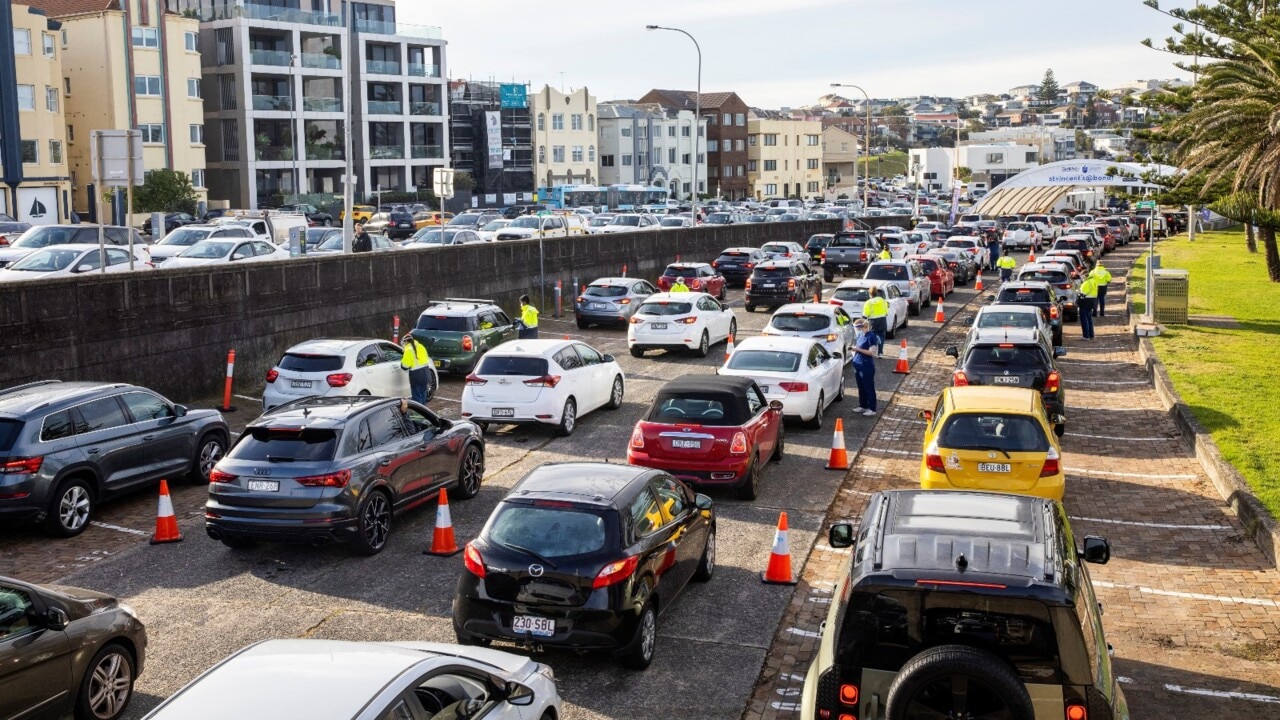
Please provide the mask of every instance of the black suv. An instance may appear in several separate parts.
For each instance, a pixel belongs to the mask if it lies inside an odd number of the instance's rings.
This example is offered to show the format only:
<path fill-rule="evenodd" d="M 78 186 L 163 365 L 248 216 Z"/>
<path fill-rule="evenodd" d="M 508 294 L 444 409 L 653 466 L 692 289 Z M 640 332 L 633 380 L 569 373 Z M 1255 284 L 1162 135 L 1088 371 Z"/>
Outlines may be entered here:
<path fill-rule="evenodd" d="M 413 236 L 417 229 L 413 213 L 409 212 L 406 208 L 399 207 L 392 210 L 388 215 L 388 220 L 384 229 L 384 233 L 388 239 L 394 240 L 398 239 L 403 240 Z"/>
<path fill-rule="evenodd" d="M 958 359 L 953 375 L 953 386 L 981 385 L 1031 388 L 1039 391 L 1056 433 L 1060 438 L 1064 434 L 1066 417 L 1065 390 L 1055 359 L 1067 354 L 1066 348 L 1051 346 L 1041 332 L 1033 328 L 976 328 L 969 334 L 963 347 L 949 346 L 945 354 Z"/>
<path fill-rule="evenodd" d="M 1041 309 L 1042 314 L 1051 327 L 1054 345 L 1062 345 L 1063 321 L 1066 311 L 1062 297 L 1058 295 L 1051 283 L 1039 280 L 1022 280 L 1002 283 L 996 295 L 988 296 L 994 303 L 1024 305 L 1032 305 Z"/>
<path fill-rule="evenodd" d="M 812 301 L 815 294 L 820 294 L 822 289 L 822 279 L 809 266 L 804 260 L 771 260 L 757 265 L 746 283 L 744 303 L 747 312 L 754 312 L 757 306 L 778 307 L 791 303 Z"/>
<path fill-rule="evenodd" d="M 758 264 L 768 261 L 771 257 L 758 248 L 750 247 L 732 247 L 724 250 L 711 265 L 725 277 L 727 287 L 730 283 L 744 284 Z"/>
<path fill-rule="evenodd" d="M 1103 537 L 1085 537 L 1079 550 L 1061 503 L 1028 496 L 979 492 L 902 490 L 876 493 L 870 500 L 860 525 L 836 523 L 829 529 L 830 546 L 854 549 L 847 573 L 836 585 L 815 660 L 806 674 L 800 703 L 802 720 L 846 718 L 904 720 L 911 718 L 972 718 L 1128 720 L 1130 711 L 1113 671 L 1102 625 L 1102 609 L 1093 590 L 1086 563 L 1107 563 L 1111 548 Z"/>
<path fill-rule="evenodd" d="M 0 523 L 40 521 L 51 535 L 68 538 L 86 530 L 100 501 L 127 491 L 154 487 L 160 479 L 173 479 L 184 475 L 203 482 L 226 449 L 230 432 L 220 413 L 214 410 L 196 410 L 177 405 L 147 389 L 135 385 L 48 380 L 0 390 Z"/>

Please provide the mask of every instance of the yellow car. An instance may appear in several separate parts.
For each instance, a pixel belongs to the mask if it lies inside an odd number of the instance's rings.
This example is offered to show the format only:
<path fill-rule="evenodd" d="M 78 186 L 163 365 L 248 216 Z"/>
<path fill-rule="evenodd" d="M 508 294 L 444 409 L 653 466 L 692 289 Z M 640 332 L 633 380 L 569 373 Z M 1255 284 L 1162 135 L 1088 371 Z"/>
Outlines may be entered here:
<path fill-rule="evenodd" d="M 353 222 L 362 220 L 368 222 L 372 215 L 378 212 L 376 206 L 360 205 L 353 205 Z M 345 210 L 339 212 L 339 222 L 345 220 Z"/>
<path fill-rule="evenodd" d="M 1039 392 L 1031 389 L 982 386 L 962 386 L 943 389 L 934 411 L 921 411 L 920 416 L 926 423 L 920 476 L 922 489 L 953 489 L 997 491 L 1037 496 L 1062 501 L 1065 487 L 1061 448 L 1053 431 L 1054 418 L 1049 418 Z"/>
<path fill-rule="evenodd" d="M 428 211 L 424 212 L 419 212 L 414 214 L 414 223 L 415 229 L 419 229 L 430 226 L 441 226 L 446 224 L 455 217 L 453 213 L 436 211 Z"/>

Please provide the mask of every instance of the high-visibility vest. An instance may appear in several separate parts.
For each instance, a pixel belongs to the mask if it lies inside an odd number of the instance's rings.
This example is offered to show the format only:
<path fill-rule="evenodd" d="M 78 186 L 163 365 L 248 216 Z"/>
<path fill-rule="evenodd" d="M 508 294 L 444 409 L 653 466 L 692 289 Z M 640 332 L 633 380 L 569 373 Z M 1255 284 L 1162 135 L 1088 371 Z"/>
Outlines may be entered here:
<path fill-rule="evenodd" d="M 424 345 L 410 335 L 406 340 L 403 346 L 404 350 L 401 363 L 403 369 L 413 371 L 428 366 L 431 362 L 428 351 Z"/>
<path fill-rule="evenodd" d="M 1093 278 L 1097 281 L 1099 285 L 1105 287 L 1111 282 L 1112 277 L 1110 273 L 1106 268 L 1099 264 L 1089 273 L 1089 277 Z"/>
<path fill-rule="evenodd" d="M 884 260 L 889 260 L 892 256 L 890 251 L 886 248 L 881 251 L 879 255 L 879 259 Z"/>
<path fill-rule="evenodd" d="M 997 260 L 997 268 L 1012 270 L 1017 268 L 1017 262 L 1013 257 L 1008 255 L 1004 255 Z"/>
<path fill-rule="evenodd" d="M 864 304 L 863 309 L 863 316 L 869 319 L 879 318 L 887 316 L 889 307 L 887 300 L 882 297 L 877 296 L 869 298 Z"/>
<path fill-rule="evenodd" d="M 526 328 L 532 329 L 538 327 L 538 312 L 536 308 L 530 304 L 525 304 L 521 310 L 521 319 Z"/>
<path fill-rule="evenodd" d="M 683 283 L 678 282 L 672 285 L 670 292 L 675 293 L 679 293 L 690 292 L 689 287 Z"/>
<path fill-rule="evenodd" d="M 1080 294 L 1087 298 L 1096 298 L 1098 294 L 1098 280 L 1091 275 L 1085 277 L 1085 279 L 1080 286 Z"/>

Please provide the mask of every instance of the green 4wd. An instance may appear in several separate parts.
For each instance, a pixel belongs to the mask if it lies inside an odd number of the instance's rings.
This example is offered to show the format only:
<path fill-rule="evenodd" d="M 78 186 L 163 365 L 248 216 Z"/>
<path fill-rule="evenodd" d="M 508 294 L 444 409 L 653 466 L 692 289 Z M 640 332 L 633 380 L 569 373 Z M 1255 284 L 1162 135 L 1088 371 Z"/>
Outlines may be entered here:
<path fill-rule="evenodd" d="M 411 334 L 425 344 L 437 371 L 468 375 L 486 352 L 503 343 L 517 338 L 517 330 L 513 321 L 494 301 L 449 298 L 441 301 L 432 301 L 420 315 Z"/>

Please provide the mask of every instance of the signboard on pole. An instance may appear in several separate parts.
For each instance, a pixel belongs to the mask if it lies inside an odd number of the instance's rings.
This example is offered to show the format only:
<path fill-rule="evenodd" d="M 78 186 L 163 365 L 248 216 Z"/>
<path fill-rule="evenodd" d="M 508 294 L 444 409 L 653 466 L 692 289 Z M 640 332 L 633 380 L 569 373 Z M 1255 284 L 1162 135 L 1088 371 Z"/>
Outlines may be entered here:
<path fill-rule="evenodd" d="M 451 198 L 454 194 L 454 170 L 447 168 L 434 168 L 433 173 L 433 188 L 436 196 L 442 199 L 447 198 Z"/>
<path fill-rule="evenodd" d="M 528 107 L 526 86 L 522 84 L 500 84 L 500 107 L 504 109 L 524 109 Z"/>
<path fill-rule="evenodd" d="M 145 170 L 142 159 L 142 136 L 140 130 L 92 130 L 91 135 L 91 179 L 99 187 L 123 187 L 143 184 Z"/>
<path fill-rule="evenodd" d="M 1148 200 L 1139 201 L 1136 205 L 1136 209 L 1141 210 L 1147 209 L 1148 210 L 1155 210 L 1158 204 L 1154 201 Z"/>
<path fill-rule="evenodd" d="M 486 111 L 485 116 L 487 135 L 488 169 L 502 169 L 504 157 L 502 145 L 501 122 L 501 111 Z"/>

